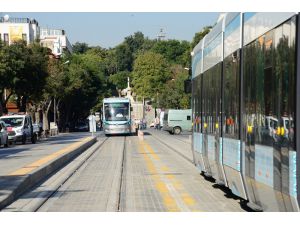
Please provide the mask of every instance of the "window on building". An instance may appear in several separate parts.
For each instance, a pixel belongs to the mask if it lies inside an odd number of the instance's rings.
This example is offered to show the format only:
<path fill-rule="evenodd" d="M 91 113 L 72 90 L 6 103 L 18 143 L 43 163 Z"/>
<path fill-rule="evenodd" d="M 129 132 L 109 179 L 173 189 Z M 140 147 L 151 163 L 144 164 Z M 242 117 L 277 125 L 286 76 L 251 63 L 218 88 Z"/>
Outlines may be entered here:
<path fill-rule="evenodd" d="M 4 33 L 4 42 L 5 44 L 9 44 L 9 37 L 8 33 Z"/>

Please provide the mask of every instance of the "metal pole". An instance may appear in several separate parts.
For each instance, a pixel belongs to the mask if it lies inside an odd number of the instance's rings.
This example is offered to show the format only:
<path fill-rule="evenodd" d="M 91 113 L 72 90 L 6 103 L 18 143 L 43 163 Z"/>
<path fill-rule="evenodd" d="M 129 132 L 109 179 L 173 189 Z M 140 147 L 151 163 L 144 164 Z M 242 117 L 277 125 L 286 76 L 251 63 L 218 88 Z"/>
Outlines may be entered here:
<path fill-rule="evenodd" d="M 56 126 L 56 99 L 54 96 L 54 123 Z"/>

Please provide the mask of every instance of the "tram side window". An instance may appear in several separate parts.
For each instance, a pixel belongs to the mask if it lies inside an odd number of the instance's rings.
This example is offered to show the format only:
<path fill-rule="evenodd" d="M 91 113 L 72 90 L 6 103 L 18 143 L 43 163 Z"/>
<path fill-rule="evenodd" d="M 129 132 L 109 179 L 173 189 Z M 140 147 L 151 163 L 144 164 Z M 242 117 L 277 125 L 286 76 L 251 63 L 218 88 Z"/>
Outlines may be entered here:
<path fill-rule="evenodd" d="M 196 86 L 195 85 L 195 79 L 192 79 L 192 107 L 193 123 L 193 131 L 195 131 L 195 123 L 196 113 L 195 109 L 196 105 L 195 90 Z"/>
<path fill-rule="evenodd" d="M 273 146 L 275 142 L 288 143 L 290 149 L 295 149 L 294 130 L 293 123 L 295 115 L 295 48 L 295 37 L 296 33 L 295 24 L 295 18 L 292 19 L 268 32 L 254 41 L 245 48 L 244 84 L 246 119 L 246 126 L 252 126 L 255 137 L 255 142 L 264 145 Z"/>
<path fill-rule="evenodd" d="M 210 134 L 215 134 L 217 128 L 216 127 L 220 128 L 219 124 L 221 120 L 220 119 L 219 117 L 221 116 L 219 112 L 220 112 L 221 82 L 221 64 L 219 63 L 204 73 L 203 78 L 203 100 L 204 104 L 203 105 L 204 115 L 203 117 L 207 126 L 207 132 Z"/>
<path fill-rule="evenodd" d="M 202 101 L 201 103 L 202 95 L 202 75 L 200 75 L 198 79 L 198 85 L 199 89 L 198 94 L 198 122 L 199 126 L 198 128 L 199 132 L 202 132 Z"/>
<path fill-rule="evenodd" d="M 225 137 L 237 139 L 239 138 L 239 109 L 240 87 L 240 53 L 238 49 L 237 51 L 231 54 L 225 58 L 224 63 L 224 119 L 223 132 Z"/>
<path fill-rule="evenodd" d="M 215 104 L 214 115 L 215 119 L 214 128 L 215 132 L 218 131 L 218 133 L 221 129 L 221 118 L 222 114 L 220 113 L 221 111 L 221 88 L 221 68 L 222 64 L 220 63 L 215 66 L 215 70 L 213 74 L 215 86 L 215 96 L 214 100 Z"/>
<path fill-rule="evenodd" d="M 212 78 L 212 69 L 213 71 L 212 67 L 211 69 L 207 71 L 207 77 L 208 85 L 206 86 L 207 88 L 207 107 L 208 125 L 208 133 L 211 134 L 213 133 L 213 115 L 214 101 L 213 103 L 214 95 L 214 88 L 215 90 L 214 84 Z"/>
<path fill-rule="evenodd" d="M 243 97 L 244 105 L 244 111 L 243 115 L 244 127 L 243 134 L 245 135 L 247 133 L 252 134 L 254 123 L 255 114 L 256 102 L 255 94 L 256 92 L 256 78 L 255 73 L 256 75 L 257 66 L 255 60 L 256 57 L 255 52 L 256 46 L 256 42 L 253 42 L 244 48 L 244 58 L 243 62 L 244 66 L 243 65 L 244 71 L 244 81 L 243 85 L 244 99 Z"/>
<path fill-rule="evenodd" d="M 295 141 L 295 131 L 294 127 L 295 115 L 295 95 L 296 85 L 295 57 L 296 45 L 295 41 L 296 35 L 296 18 L 294 17 L 289 21 L 285 22 L 282 26 L 282 35 L 280 40 L 277 46 L 277 51 L 280 58 L 279 62 L 281 62 L 280 66 L 276 68 L 280 68 L 281 84 L 280 83 L 282 97 L 280 102 L 281 136 L 286 140 L 288 140 L 289 148 L 291 150 L 296 150 Z"/>
<path fill-rule="evenodd" d="M 203 131 L 207 132 L 208 130 L 208 86 L 207 77 L 207 73 L 206 71 L 203 75 L 202 82 L 203 82 L 202 99 L 202 117 L 203 127 Z"/>
<path fill-rule="evenodd" d="M 201 132 L 201 75 L 200 75 L 195 78 L 195 92 L 196 90 L 195 97 L 195 130 L 197 132 Z"/>

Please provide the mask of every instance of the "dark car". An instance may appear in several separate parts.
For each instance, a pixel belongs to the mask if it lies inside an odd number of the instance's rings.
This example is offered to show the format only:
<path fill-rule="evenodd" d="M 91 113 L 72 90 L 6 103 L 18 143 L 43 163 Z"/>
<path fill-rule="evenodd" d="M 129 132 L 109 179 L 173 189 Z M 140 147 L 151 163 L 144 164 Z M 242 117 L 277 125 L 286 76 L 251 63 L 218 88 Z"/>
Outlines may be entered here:
<path fill-rule="evenodd" d="M 89 131 L 89 126 L 87 122 L 77 122 L 75 125 L 74 130 L 77 131 L 82 132 Z"/>

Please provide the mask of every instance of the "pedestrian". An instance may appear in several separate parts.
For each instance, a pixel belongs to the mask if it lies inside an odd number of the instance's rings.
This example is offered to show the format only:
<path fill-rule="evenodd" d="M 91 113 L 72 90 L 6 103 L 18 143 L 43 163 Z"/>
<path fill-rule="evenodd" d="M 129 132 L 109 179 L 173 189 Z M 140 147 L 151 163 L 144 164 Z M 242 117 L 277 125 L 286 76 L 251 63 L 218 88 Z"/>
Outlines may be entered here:
<path fill-rule="evenodd" d="M 159 129 L 160 125 L 160 121 L 158 115 L 155 119 L 155 128 L 158 129 Z"/>

